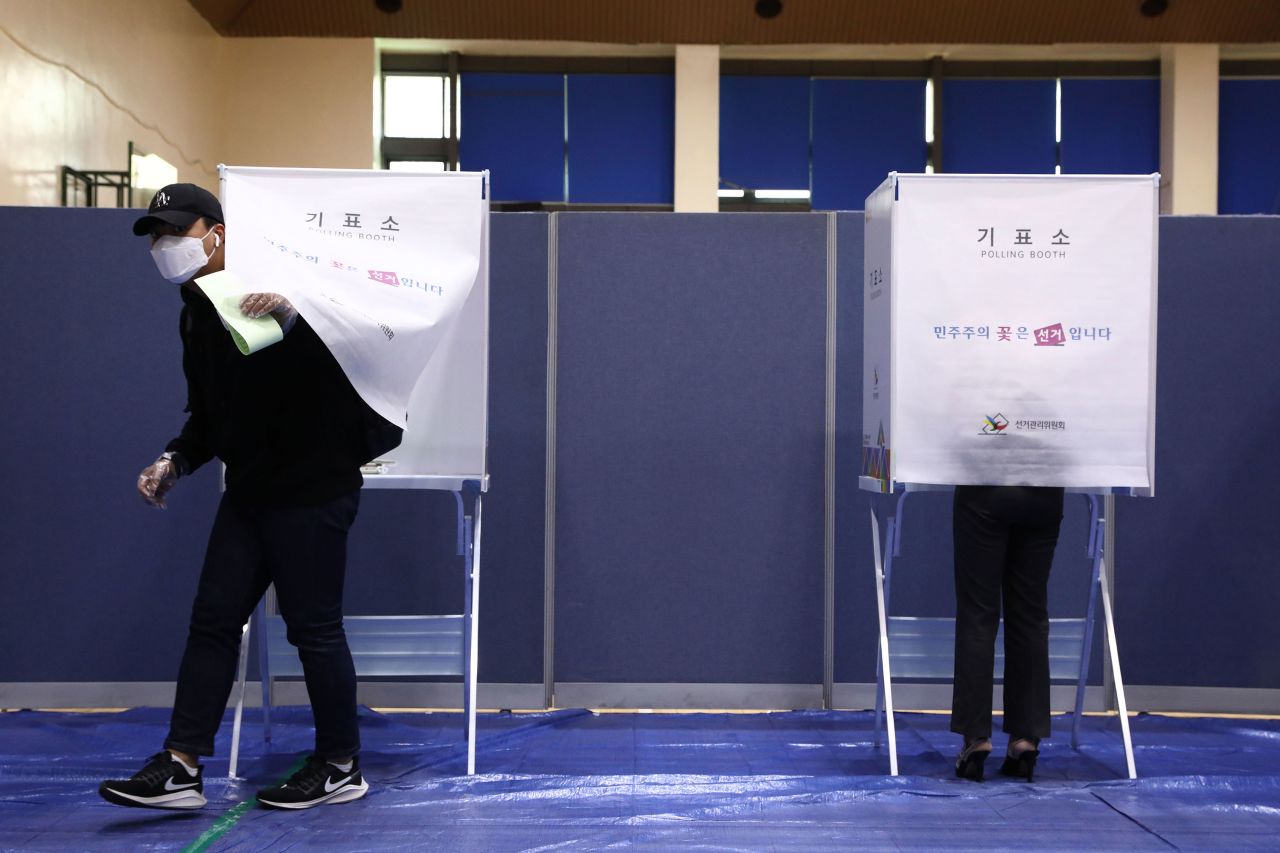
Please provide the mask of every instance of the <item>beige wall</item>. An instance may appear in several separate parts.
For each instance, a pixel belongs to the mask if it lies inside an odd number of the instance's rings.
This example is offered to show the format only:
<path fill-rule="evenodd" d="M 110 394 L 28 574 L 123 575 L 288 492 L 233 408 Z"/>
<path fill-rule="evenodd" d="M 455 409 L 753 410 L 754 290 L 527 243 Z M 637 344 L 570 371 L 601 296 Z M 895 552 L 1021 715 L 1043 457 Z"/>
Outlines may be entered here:
<path fill-rule="evenodd" d="M 0 205 L 58 205 L 60 168 L 126 170 L 128 141 L 178 167 L 180 179 L 216 189 L 218 163 L 369 168 L 374 158 L 375 49 L 373 39 L 223 39 L 183 0 L 0 0 Z"/>
<path fill-rule="evenodd" d="M 226 71 L 223 86 L 227 99 L 223 124 L 224 132 L 223 162 L 234 165 L 351 168 L 369 169 L 375 166 L 375 86 L 377 58 L 374 39 L 226 39 L 225 44 Z"/>
<path fill-rule="evenodd" d="M 119 170 L 127 168 L 127 144 L 130 140 L 176 165 L 183 179 L 210 185 L 217 160 L 219 98 L 213 78 L 220 65 L 222 39 L 183 0 L 39 0 L 0 0 L 0 199 L 0 204 L 58 205 L 58 167 L 63 164 L 78 168 Z"/>
<path fill-rule="evenodd" d="M 675 212 L 714 212 L 718 211 L 719 163 L 719 79 L 720 47 L 715 45 L 681 45 L 676 47 L 675 70 L 676 94 L 675 113 L 674 206 Z"/>
<path fill-rule="evenodd" d="M 183 0 L 0 0 L 0 205 L 58 205 L 59 168 L 125 170 L 128 141 L 176 165 L 181 179 L 216 189 L 216 164 L 365 168 L 376 165 L 377 68 L 379 44 L 372 39 L 223 39 Z M 1216 45 L 1145 46 L 1148 53 L 1162 52 L 1165 67 L 1162 145 L 1166 211 L 1212 213 L 1216 210 Z M 652 46 L 645 51 L 677 55 L 676 208 L 688 210 L 717 210 L 718 47 Z M 1071 48 L 1073 59 L 1091 55 L 1089 46 L 1038 46 L 1017 57 L 1052 56 Z M 785 53 L 809 55 L 815 46 L 791 46 Z M 445 49 L 443 44 L 414 42 L 411 47 Z M 724 56 L 738 56 L 746 48 L 726 49 Z M 494 48 L 471 45 L 475 52 L 491 52 Z M 1094 45 L 1099 56 L 1112 54 Z M 1221 55 L 1236 56 L 1228 46 Z"/>
<path fill-rule="evenodd" d="M 1163 46 L 1161 61 L 1161 130 L 1160 134 L 1161 212 L 1182 215 L 1212 215 L 1218 213 L 1219 117 L 1219 47 L 1211 44 L 1171 44 Z"/>

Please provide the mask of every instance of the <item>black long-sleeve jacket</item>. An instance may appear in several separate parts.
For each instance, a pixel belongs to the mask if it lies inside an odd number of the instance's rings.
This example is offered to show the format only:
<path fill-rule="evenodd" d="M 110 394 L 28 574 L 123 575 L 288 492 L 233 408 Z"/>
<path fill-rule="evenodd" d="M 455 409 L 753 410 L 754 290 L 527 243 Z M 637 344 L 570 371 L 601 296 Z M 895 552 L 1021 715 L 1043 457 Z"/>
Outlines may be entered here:
<path fill-rule="evenodd" d="M 191 472 L 215 456 L 226 464 L 226 491 L 248 501 L 275 506 L 319 504 L 361 487 L 360 465 L 399 445 L 403 431 L 380 417 L 361 399 L 330 352 L 301 316 L 282 341 L 245 357 L 239 352 L 208 299 L 184 287 L 181 292 L 184 305 L 180 319 L 184 372 L 188 383 L 187 422 L 166 449 L 183 454 Z"/>

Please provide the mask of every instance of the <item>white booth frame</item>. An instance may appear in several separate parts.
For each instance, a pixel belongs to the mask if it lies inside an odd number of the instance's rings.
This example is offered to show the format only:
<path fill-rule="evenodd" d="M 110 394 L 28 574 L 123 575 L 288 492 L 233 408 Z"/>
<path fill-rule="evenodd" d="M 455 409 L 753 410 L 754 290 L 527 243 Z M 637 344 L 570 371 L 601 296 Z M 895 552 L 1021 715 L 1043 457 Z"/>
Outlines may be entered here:
<path fill-rule="evenodd" d="M 1088 502 L 1090 514 L 1086 555 L 1091 558 L 1092 569 L 1086 613 L 1083 618 L 1051 621 L 1074 624 L 1080 628 L 1080 649 L 1071 739 L 1072 749 L 1079 749 L 1079 736 L 1096 620 L 1096 606 L 1100 597 L 1102 604 L 1109 665 L 1123 738 L 1128 779 L 1136 779 L 1137 775 L 1125 693 L 1114 626 L 1113 610 L 1106 567 L 1105 539 L 1107 518 L 1099 506 L 1099 496 L 1111 494 L 1104 490 L 1066 490 L 1081 493 Z M 893 697 L 890 633 L 893 618 L 889 614 L 890 595 L 894 558 L 901 554 L 903 512 L 908 494 L 921 491 L 946 491 L 949 487 L 897 484 L 901 490 L 897 496 L 895 514 L 888 517 L 884 545 L 882 550 L 880 524 L 873 505 L 870 510 L 878 621 L 877 686 L 873 746 L 879 749 L 882 727 L 887 730 L 890 776 L 899 776 Z M 954 619 L 935 621 L 951 623 L 953 631 Z"/>

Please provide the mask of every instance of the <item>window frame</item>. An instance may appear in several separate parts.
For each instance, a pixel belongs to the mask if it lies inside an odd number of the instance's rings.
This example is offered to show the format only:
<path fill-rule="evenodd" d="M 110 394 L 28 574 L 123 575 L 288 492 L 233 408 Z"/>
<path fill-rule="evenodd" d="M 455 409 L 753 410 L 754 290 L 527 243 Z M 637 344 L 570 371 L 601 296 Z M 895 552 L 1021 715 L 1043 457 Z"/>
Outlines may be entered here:
<path fill-rule="evenodd" d="M 445 55 L 433 54 L 383 54 L 380 59 L 379 80 L 379 168 L 386 169 L 391 161 L 425 161 L 444 162 L 446 171 L 457 171 L 458 164 L 458 54 Z M 388 76 L 415 76 L 438 76 L 445 80 L 445 134 L 439 138 L 395 137 L 385 135 L 386 81 Z"/>
<path fill-rule="evenodd" d="M 947 79 L 997 78 L 1002 79 L 1098 77 L 1161 77 L 1160 60 L 950 60 L 934 57 L 920 60 L 813 60 L 721 59 L 721 76 L 804 76 L 810 78 L 877 78 L 922 79 L 929 84 L 931 102 L 926 107 L 926 124 L 932 127 L 932 139 L 926 139 L 926 171 L 945 172 L 944 143 L 942 132 L 942 93 Z M 405 73 L 439 74 L 448 78 L 447 135 L 440 139 L 379 138 L 380 167 L 393 160 L 440 161 L 448 171 L 458 169 L 459 111 L 459 80 L 461 72 L 592 74 L 675 73 L 675 57 L 566 57 L 383 53 L 380 58 L 380 92 L 385 89 L 385 75 Z M 720 198 L 720 210 L 787 211 L 811 210 L 812 186 L 809 200 L 758 199 L 750 191 L 739 198 Z M 628 204 L 594 204 L 546 202 L 539 205 L 542 210 L 672 210 L 672 205 Z M 1222 60 L 1222 76 L 1280 73 L 1280 61 Z M 493 209 L 502 209 L 502 203 L 494 203 Z"/>

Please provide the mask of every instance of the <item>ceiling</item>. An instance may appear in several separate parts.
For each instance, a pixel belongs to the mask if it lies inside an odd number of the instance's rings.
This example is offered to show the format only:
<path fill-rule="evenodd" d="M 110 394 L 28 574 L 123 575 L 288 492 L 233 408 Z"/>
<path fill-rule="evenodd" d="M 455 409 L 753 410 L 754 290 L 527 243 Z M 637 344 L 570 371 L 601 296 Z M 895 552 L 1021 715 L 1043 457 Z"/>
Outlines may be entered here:
<path fill-rule="evenodd" d="M 936 43 L 1007 45 L 1024 44 L 1202 42 L 1232 44 L 1280 42 L 1280 0 L 1168 0 L 1164 13 L 1150 18 L 1140 13 L 1141 0 L 781 0 L 782 11 L 769 20 L 755 14 L 756 0 L 448 0 L 402 0 L 402 10 L 391 14 L 380 11 L 372 0 L 188 0 L 223 37 L 339 37 L 466 40 L 563 41 L 615 44 L 711 44 L 734 45 L 843 44 L 875 45 Z"/>

